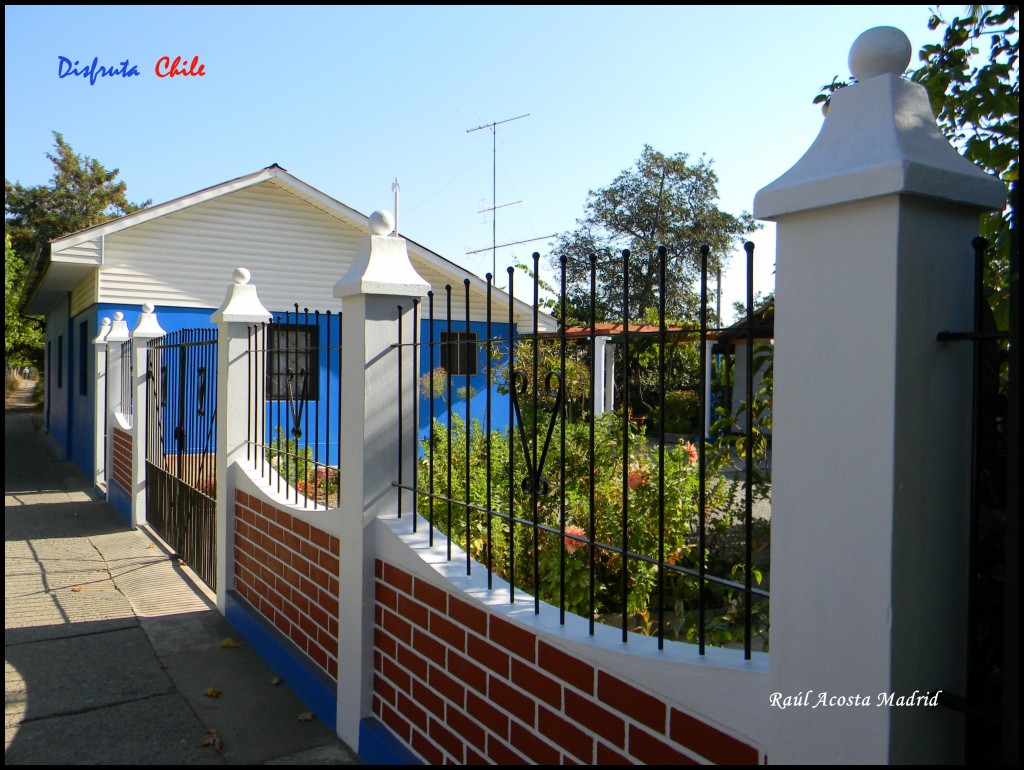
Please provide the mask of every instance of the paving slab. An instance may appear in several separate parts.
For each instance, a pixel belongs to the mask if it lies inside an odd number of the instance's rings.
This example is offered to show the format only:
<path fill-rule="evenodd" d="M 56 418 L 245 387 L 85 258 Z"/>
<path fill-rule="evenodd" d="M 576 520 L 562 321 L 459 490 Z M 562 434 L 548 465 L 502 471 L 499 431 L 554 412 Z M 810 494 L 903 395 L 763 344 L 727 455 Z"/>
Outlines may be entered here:
<path fill-rule="evenodd" d="M 249 646 L 221 647 L 223 639 L 242 639 L 216 609 L 211 593 L 155 538 L 126 526 L 71 463 L 55 461 L 48 452 L 27 408 L 7 405 L 5 419 L 5 764 L 357 764 L 361 761 L 326 725 L 307 719 L 308 709 Z"/>

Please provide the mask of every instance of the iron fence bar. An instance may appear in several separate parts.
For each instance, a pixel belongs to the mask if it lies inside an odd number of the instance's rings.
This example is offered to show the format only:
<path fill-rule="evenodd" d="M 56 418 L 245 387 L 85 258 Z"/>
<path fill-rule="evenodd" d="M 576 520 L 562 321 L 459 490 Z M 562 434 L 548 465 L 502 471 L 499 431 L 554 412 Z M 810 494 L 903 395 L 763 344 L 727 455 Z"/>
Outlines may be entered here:
<path fill-rule="evenodd" d="M 589 611 L 588 615 L 589 633 L 592 637 L 595 633 L 596 593 L 596 458 L 596 447 L 595 436 L 597 411 L 595 402 L 596 386 L 596 274 L 597 258 L 595 254 L 590 254 L 590 261 L 590 386 L 591 416 L 589 430 L 589 549 Z"/>
<path fill-rule="evenodd" d="M 413 336 L 412 359 L 412 381 L 413 433 L 414 437 L 411 450 L 412 470 L 412 476 L 415 482 L 417 468 L 418 450 L 419 414 L 418 405 L 419 401 L 417 384 L 419 370 L 417 364 L 419 359 L 418 355 L 419 347 L 419 298 L 413 298 L 413 319 L 412 330 Z M 412 494 L 412 513 L 413 533 L 417 532 L 417 518 L 418 512 L 417 495 Z"/>
<path fill-rule="evenodd" d="M 247 329 L 247 347 L 246 351 L 247 371 L 247 384 L 246 391 L 247 397 L 246 420 L 246 460 L 251 462 L 253 446 L 253 422 L 255 403 L 253 388 L 253 368 L 254 362 L 253 339 L 253 326 L 249 325 Z"/>
<path fill-rule="evenodd" d="M 402 392 L 403 374 L 403 352 L 402 347 L 403 343 L 402 320 L 403 305 L 397 305 L 397 346 L 396 351 L 398 358 L 397 362 L 398 388 L 397 418 L 398 426 L 398 455 L 397 460 L 398 480 L 403 480 L 403 452 L 402 441 L 404 433 L 403 418 L 403 396 Z M 402 519 L 402 487 L 400 483 L 397 487 L 397 517 Z"/>
<path fill-rule="evenodd" d="M 708 428 L 706 421 L 706 408 L 703 402 L 707 390 L 706 351 L 708 299 L 707 280 L 708 259 L 710 248 L 706 243 L 700 247 L 701 267 L 700 327 L 700 367 L 701 407 L 699 417 L 700 433 L 698 463 L 698 525 L 699 529 L 698 560 L 699 577 L 698 584 L 698 651 L 700 655 L 705 655 L 706 635 L 706 606 L 705 602 L 706 556 L 706 486 Z"/>
<path fill-rule="evenodd" d="M 434 312 L 434 291 L 428 291 L 429 317 L 429 355 L 430 359 L 428 368 L 429 388 L 429 419 L 428 442 L 429 461 L 428 465 L 429 487 L 430 494 L 429 503 L 429 544 L 433 547 L 434 531 L 434 472 L 435 419 L 434 362 L 435 343 Z"/>
<path fill-rule="evenodd" d="M 630 409 L 629 386 L 629 266 L 630 250 L 622 250 L 623 270 L 623 403 L 622 508 L 621 520 L 622 524 L 622 552 L 623 556 L 621 589 L 622 623 L 622 641 L 626 643 L 628 636 L 627 626 L 628 622 L 628 561 L 625 555 L 628 550 L 628 521 L 629 493 L 628 485 L 629 471 L 629 431 Z"/>
<path fill-rule="evenodd" d="M 486 506 L 488 510 L 486 518 L 487 547 L 486 554 L 486 563 L 488 590 L 492 590 L 492 562 L 493 544 L 492 521 L 490 510 L 492 506 L 492 442 L 492 405 L 491 401 L 492 371 L 492 299 L 493 275 L 489 272 L 486 276 L 487 285 L 486 292 L 486 409 L 485 444 L 486 458 Z"/>
<path fill-rule="evenodd" d="M 745 394 L 747 409 L 745 477 L 745 513 L 744 588 L 744 658 L 749 660 L 751 656 L 752 604 L 752 536 L 753 450 L 754 418 L 753 386 L 754 374 L 754 358 L 753 354 L 754 340 L 754 282 L 753 265 L 754 243 L 749 241 L 744 244 L 746 255 L 747 279 L 746 283 L 747 305 L 746 332 L 746 368 L 747 372 Z"/>
<path fill-rule="evenodd" d="M 446 452 L 447 458 L 447 495 L 452 496 L 453 426 L 454 407 L 452 397 L 452 318 L 451 285 L 446 285 L 446 340 L 442 345 L 442 349 L 445 353 L 446 368 L 447 446 Z M 447 557 L 448 561 L 452 559 L 451 541 L 452 501 L 447 502 L 447 522 L 446 531 L 448 535 L 446 539 Z"/>
<path fill-rule="evenodd" d="M 534 522 L 533 539 L 533 569 L 534 611 L 537 615 L 540 611 L 539 548 L 539 499 L 541 484 L 541 465 L 538 453 L 539 387 L 539 352 L 540 342 L 538 338 L 539 330 L 539 252 L 533 252 L 533 332 L 534 336 L 533 347 L 533 455 L 534 467 L 531 501 Z"/>
<path fill-rule="evenodd" d="M 659 262 L 659 330 L 658 351 L 659 427 L 658 450 L 659 465 L 658 482 L 658 632 L 658 649 L 664 649 L 665 553 L 665 427 L 666 420 L 665 399 L 666 298 L 667 290 L 666 274 L 667 252 L 665 246 L 659 246 L 657 251 Z"/>
<path fill-rule="evenodd" d="M 316 371 L 317 392 L 313 394 L 316 413 L 314 420 L 314 502 L 319 502 L 319 488 L 320 478 L 319 471 L 321 467 L 320 458 L 320 405 L 321 401 L 319 384 L 320 372 Z M 318 308 L 314 311 L 315 345 L 320 346 L 320 314 Z M 325 503 L 328 502 L 327 498 L 328 478 L 325 470 L 323 484 Z M 326 373 L 325 394 L 329 389 L 329 368 Z M 307 354 L 307 367 L 312 364 Z M 315 363 L 319 368 L 319 357 Z M 329 404 L 329 397 L 326 402 Z"/>
<path fill-rule="evenodd" d="M 309 355 L 309 310 L 303 307 L 303 325 L 301 333 L 296 335 L 296 341 L 297 345 L 301 342 L 303 346 L 296 349 L 302 351 L 302 358 L 305 365 L 300 371 L 302 378 L 302 386 L 301 395 L 305 403 L 302 410 L 304 421 L 303 437 L 306 441 L 306 448 L 308 448 L 309 434 L 309 422 L 310 412 L 318 408 L 318 393 L 310 393 L 309 381 L 311 377 Z M 308 486 L 309 472 L 309 451 L 302 451 L 300 455 L 303 462 L 303 480 Z M 315 456 L 316 446 L 314 443 L 314 504 L 316 500 Z M 303 495 L 303 507 L 307 508 L 309 498 L 308 493 Z M 297 480 L 296 485 L 296 503 L 299 493 Z M 298 442 L 296 442 L 296 454 L 300 452 Z M 311 403 L 314 409 L 309 408 Z"/>
<path fill-rule="evenodd" d="M 458 357 L 461 363 L 461 354 L 464 350 L 467 358 L 465 372 L 465 395 L 466 399 L 465 412 L 465 429 L 466 433 L 465 448 L 465 498 L 466 502 L 465 515 L 466 561 L 466 575 L 471 574 L 471 565 L 470 546 L 471 538 L 470 531 L 471 525 L 469 504 L 470 500 L 470 462 L 471 440 L 471 377 L 470 372 L 472 368 L 471 354 L 475 354 L 475 346 L 470 341 L 470 278 L 465 278 L 464 283 L 465 341 L 464 346 L 460 346 Z"/>
<path fill-rule="evenodd" d="M 510 389 L 508 444 L 509 452 L 509 481 L 508 500 L 510 512 L 515 510 L 514 495 L 514 473 L 515 465 L 514 461 L 515 447 L 514 433 L 515 427 L 515 383 L 512 375 L 515 365 L 515 345 L 510 341 L 508 353 L 509 359 L 509 381 Z M 509 517 L 509 569 L 510 603 L 515 603 L 515 519 Z M 513 308 L 514 286 L 514 268 L 508 266 L 508 295 L 510 299 L 508 305 L 508 320 L 510 337 L 515 324 Z"/>
<path fill-rule="evenodd" d="M 565 624 L 566 598 L 565 582 L 566 558 L 566 495 L 565 473 L 566 437 L 566 398 L 560 398 L 560 408 L 561 430 L 560 434 L 559 515 L 561 535 L 559 543 L 560 570 L 559 591 L 560 624 Z M 560 258 L 560 315 L 559 324 L 560 332 L 559 345 L 560 367 L 560 397 L 564 394 L 566 383 L 566 315 L 567 304 L 566 293 L 567 261 L 564 254 Z"/>

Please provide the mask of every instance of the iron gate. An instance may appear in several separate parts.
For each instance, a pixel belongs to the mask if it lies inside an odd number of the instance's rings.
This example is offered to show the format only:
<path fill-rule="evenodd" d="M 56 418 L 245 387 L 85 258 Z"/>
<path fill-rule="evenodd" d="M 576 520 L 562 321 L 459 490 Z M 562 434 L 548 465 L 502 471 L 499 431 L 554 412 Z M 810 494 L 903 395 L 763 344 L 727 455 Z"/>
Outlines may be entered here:
<path fill-rule="evenodd" d="M 147 354 L 146 497 L 148 523 L 175 550 L 178 557 L 193 569 L 210 588 L 216 590 L 216 415 L 217 329 L 188 329 L 169 334 L 150 342 Z"/>

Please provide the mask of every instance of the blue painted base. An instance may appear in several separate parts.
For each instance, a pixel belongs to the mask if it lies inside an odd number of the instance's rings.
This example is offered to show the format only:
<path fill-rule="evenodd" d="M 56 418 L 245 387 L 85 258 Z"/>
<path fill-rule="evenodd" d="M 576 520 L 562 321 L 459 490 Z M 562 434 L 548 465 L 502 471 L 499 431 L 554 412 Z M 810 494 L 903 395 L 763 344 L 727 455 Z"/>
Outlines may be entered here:
<path fill-rule="evenodd" d="M 227 592 L 225 617 L 251 645 L 277 675 L 283 678 L 304 703 L 317 717 L 320 721 L 331 729 L 335 729 L 337 708 L 336 685 L 331 679 L 303 657 L 294 644 L 256 612 L 250 604 L 233 592 Z"/>
<path fill-rule="evenodd" d="M 130 494 L 112 479 L 107 483 L 107 501 L 117 514 L 125 520 L 130 525 L 132 522 L 132 502 Z"/>
<path fill-rule="evenodd" d="M 371 717 L 364 719 L 360 722 L 358 754 L 365 764 L 380 765 L 420 765 L 424 763 L 411 752 L 409 748 L 390 731 L 385 725 L 375 718 Z"/>

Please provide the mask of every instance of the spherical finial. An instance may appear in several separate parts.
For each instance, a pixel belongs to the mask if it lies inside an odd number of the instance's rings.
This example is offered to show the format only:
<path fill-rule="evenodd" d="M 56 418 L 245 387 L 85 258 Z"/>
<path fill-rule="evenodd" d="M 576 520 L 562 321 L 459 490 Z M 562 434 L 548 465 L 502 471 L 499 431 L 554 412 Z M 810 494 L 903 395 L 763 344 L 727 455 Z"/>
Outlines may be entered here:
<path fill-rule="evenodd" d="M 122 311 L 117 311 L 114 315 L 114 321 L 121 321 L 124 319 L 124 315 Z"/>
<path fill-rule="evenodd" d="M 142 307 L 143 313 L 148 314 L 153 313 L 154 309 L 154 305 L 150 303 L 145 303 Z"/>
<path fill-rule="evenodd" d="M 243 285 L 248 284 L 251 278 L 251 274 L 249 270 L 243 267 L 234 268 L 233 275 L 233 282 L 237 285 Z"/>
<path fill-rule="evenodd" d="M 877 27 L 865 31 L 856 39 L 851 48 L 848 61 L 851 72 L 856 79 L 862 82 L 879 75 L 886 74 L 902 75 L 906 70 L 911 58 L 912 50 L 910 41 L 902 31 L 893 27 Z"/>
<path fill-rule="evenodd" d="M 110 326 L 111 324 L 111 319 L 108 317 L 103 317 L 101 321 L 101 325 L 104 327 Z"/>
<path fill-rule="evenodd" d="M 379 210 L 370 215 L 369 222 L 371 234 L 380 236 L 389 235 L 394 229 L 394 218 L 391 212 L 384 210 Z"/>

